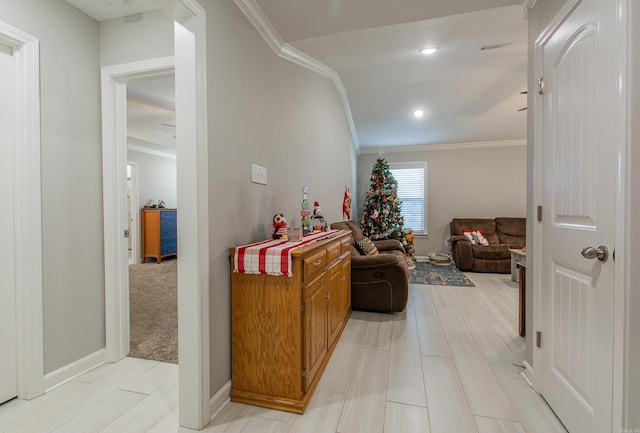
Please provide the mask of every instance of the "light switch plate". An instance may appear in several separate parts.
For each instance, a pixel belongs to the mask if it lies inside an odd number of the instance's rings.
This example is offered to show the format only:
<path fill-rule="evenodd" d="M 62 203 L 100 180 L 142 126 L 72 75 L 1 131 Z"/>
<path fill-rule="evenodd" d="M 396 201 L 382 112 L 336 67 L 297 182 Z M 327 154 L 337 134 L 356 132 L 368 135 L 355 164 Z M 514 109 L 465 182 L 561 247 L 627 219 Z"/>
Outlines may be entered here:
<path fill-rule="evenodd" d="M 251 167 L 251 182 L 254 183 L 265 185 L 267 184 L 267 168 L 252 164 Z"/>

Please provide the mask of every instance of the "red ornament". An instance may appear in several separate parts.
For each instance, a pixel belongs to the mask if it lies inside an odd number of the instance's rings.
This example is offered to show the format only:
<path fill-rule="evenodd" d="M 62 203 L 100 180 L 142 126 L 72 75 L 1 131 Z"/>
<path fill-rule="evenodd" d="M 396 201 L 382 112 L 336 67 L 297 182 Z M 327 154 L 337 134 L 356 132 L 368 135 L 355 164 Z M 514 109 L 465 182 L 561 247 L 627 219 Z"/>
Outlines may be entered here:
<path fill-rule="evenodd" d="M 388 202 L 387 198 L 383 198 L 382 201 L 382 203 L 387 203 Z"/>

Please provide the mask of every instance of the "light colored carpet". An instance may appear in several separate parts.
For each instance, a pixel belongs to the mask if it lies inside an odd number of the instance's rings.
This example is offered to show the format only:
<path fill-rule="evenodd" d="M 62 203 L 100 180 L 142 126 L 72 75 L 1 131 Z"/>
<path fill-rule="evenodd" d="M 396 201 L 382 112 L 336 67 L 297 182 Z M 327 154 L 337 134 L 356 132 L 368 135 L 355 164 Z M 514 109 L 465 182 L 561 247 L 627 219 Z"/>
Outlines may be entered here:
<path fill-rule="evenodd" d="M 177 300 L 177 259 L 167 259 L 158 264 L 154 262 L 143 263 L 129 266 L 131 342 L 131 348 L 129 356 L 133 357 L 173 363 L 178 363 L 178 323 Z"/>

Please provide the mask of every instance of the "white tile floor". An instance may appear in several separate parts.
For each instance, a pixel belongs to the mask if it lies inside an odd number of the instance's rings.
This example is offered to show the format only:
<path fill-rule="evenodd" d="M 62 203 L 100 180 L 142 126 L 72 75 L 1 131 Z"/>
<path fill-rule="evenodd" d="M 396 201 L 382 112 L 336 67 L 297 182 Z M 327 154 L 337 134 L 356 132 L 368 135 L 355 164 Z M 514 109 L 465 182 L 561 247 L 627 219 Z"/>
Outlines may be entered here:
<path fill-rule="evenodd" d="M 525 383 L 514 363 L 522 363 L 524 356 L 524 340 L 517 335 L 517 285 L 506 275 L 468 273 L 476 288 L 411 285 L 408 308 L 404 313 L 396 315 L 354 312 L 337 346 L 305 414 L 298 415 L 230 402 L 204 431 L 211 433 L 477 433 L 566 433 L 542 398 Z M 177 366 L 128 358 L 118 363 L 104 365 L 32 401 L 12 401 L 0 407 L 0 432 L 32 433 L 37 432 L 127 432 L 178 432 Z"/>

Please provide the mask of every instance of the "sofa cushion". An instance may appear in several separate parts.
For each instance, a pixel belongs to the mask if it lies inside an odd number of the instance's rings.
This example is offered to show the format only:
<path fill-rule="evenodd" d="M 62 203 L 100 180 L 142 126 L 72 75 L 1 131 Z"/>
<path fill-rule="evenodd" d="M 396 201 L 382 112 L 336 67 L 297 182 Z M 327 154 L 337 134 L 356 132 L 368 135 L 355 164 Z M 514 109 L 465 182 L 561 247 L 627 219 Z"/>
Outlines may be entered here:
<path fill-rule="evenodd" d="M 506 259 L 510 260 L 511 255 L 509 249 L 509 245 L 503 244 L 498 244 L 494 245 L 490 245 L 486 246 L 478 245 L 473 245 L 471 246 L 473 258 L 476 259 L 484 259 L 495 260 Z"/>
<path fill-rule="evenodd" d="M 463 235 L 464 230 L 480 230 L 491 245 L 500 243 L 496 230 L 496 224 L 493 219 L 483 218 L 455 218 L 450 224 L 451 235 Z"/>
<path fill-rule="evenodd" d="M 362 255 L 375 255 L 379 254 L 378 250 L 375 244 L 371 240 L 367 238 L 363 238 L 355 243 L 356 247 Z"/>
<path fill-rule="evenodd" d="M 513 248 L 521 248 L 525 245 L 526 239 L 526 218 L 508 218 L 502 217 L 495 219 L 498 235 L 500 243 L 509 245 Z"/>

